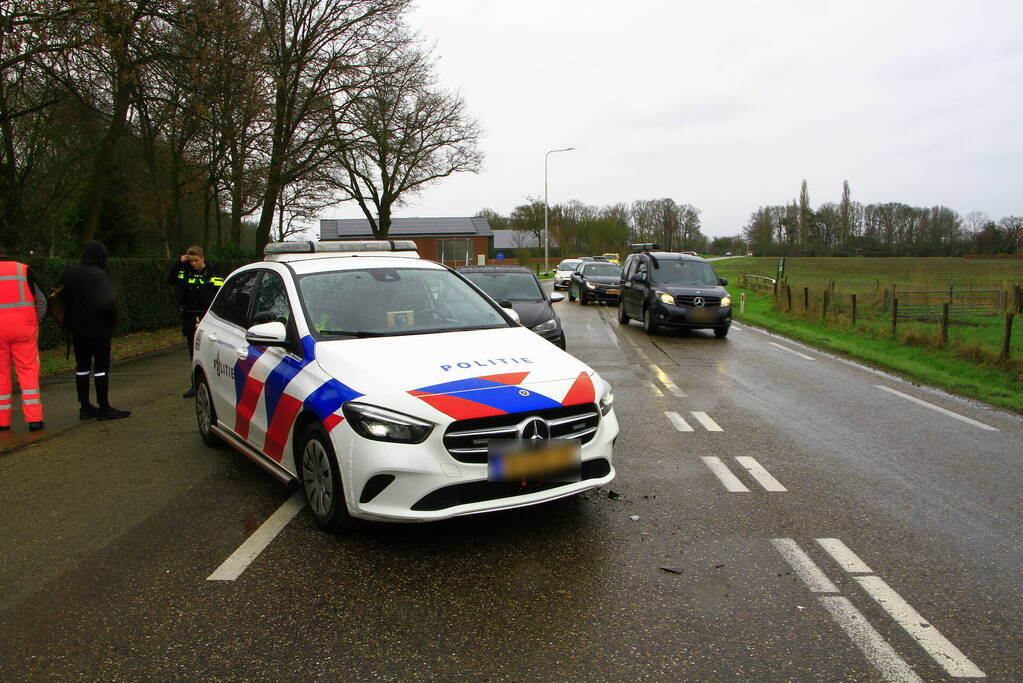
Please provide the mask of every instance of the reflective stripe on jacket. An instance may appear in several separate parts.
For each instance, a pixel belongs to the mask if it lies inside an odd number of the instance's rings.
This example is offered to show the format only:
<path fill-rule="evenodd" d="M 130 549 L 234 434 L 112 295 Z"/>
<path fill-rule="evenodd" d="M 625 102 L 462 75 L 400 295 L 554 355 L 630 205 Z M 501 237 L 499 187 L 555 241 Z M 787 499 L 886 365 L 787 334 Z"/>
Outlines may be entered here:
<path fill-rule="evenodd" d="M 0 261 L 0 309 L 6 309 L 22 307 L 30 307 L 34 309 L 36 304 L 28 278 L 28 266 L 15 261 Z"/>

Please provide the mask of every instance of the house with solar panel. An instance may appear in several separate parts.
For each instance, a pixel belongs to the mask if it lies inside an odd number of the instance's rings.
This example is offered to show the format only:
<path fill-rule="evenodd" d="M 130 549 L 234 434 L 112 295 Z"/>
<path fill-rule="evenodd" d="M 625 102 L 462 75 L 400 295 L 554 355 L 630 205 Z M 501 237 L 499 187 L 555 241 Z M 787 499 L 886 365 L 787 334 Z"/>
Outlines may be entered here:
<path fill-rule="evenodd" d="M 488 256 L 492 251 L 494 233 L 485 217 L 453 217 L 431 218 L 412 217 L 408 218 L 392 218 L 388 238 L 393 239 L 411 240 L 416 243 L 419 255 L 424 258 L 438 261 L 452 267 L 485 263 Z M 374 239 L 368 219 L 363 218 L 353 219 L 321 219 L 319 239 L 323 241 L 342 240 Z"/>

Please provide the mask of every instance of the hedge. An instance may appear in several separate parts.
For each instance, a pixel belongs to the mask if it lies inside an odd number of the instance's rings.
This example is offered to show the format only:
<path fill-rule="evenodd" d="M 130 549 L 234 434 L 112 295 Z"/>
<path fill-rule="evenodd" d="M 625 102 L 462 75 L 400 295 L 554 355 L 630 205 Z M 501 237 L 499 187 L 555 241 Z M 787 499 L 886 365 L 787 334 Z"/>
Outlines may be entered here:
<path fill-rule="evenodd" d="M 180 325 L 180 312 L 174 296 L 174 288 L 166 283 L 166 277 L 172 263 L 172 259 L 112 258 L 107 260 L 107 270 L 111 278 L 117 305 L 117 335 L 168 328 Z M 64 268 L 75 261 L 55 258 L 30 257 L 20 260 L 30 266 L 46 293 L 58 283 Z M 65 343 L 65 331 L 56 325 L 48 315 L 40 329 L 39 344 L 40 349 L 54 348 Z M 214 263 L 216 270 L 225 276 L 237 268 L 252 261 L 243 259 L 224 259 Z"/>

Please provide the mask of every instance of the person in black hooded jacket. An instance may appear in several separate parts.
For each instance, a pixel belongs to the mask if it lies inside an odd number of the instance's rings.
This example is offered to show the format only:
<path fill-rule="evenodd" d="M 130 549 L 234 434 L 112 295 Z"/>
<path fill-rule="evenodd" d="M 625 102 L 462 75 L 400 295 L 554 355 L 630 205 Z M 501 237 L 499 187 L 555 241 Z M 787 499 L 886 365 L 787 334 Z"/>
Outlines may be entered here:
<path fill-rule="evenodd" d="M 60 282 L 64 287 L 60 294 L 65 312 L 65 324 L 71 334 L 75 354 L 77 391 L 80 404 L 80 419 L 96 418 L 100 420 L 127 418 L 131 413 L 111 407 L 108 398 L 111 339 L 116 322 L 116 308 L 111 281 L 105 267 L 108 254 L 107 248 L 99 241 L 88 241 L 80 263 L 67 266 L 61 276 Z M 90 373 L 94 381 L 98 406 L 90 404 Z"/>

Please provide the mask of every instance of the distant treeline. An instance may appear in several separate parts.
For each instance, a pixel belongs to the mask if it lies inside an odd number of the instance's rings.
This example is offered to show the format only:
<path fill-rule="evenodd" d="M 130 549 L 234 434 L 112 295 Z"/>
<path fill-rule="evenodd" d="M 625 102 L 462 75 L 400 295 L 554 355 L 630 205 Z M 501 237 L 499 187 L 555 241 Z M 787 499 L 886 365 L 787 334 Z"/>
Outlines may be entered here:
<path fill-rule="evenodd" d="M 983 212 L 975 211 L 962 216 L 946 206 L 915 207 L 895 202 L 864 205 L 851 200 L 849 184 L 845 181 L 840 203 L 824 203 L 815 209 L 810 206 L 807 184 L 804 179 L 799 198 L 785 205 L 763 206 L 752 213 L 741 237 L 735 238 L 756 255 L 851 256 L 959 256 L 969 254 L 1015 254 L 1023 245 L 1023 217 L 1007 216 L 995 221 Z"/>
<path fill-rule="evenodd" d="M 547 220 L 552 255 L 571 256 L 627 252 L 629 242 L 656 242 L 664 249 L 670 251 L 689 250 L 703 252 L 708 249 L 708 239 L 701 231 L 700 210 L 690 204 L 680 204 L 669 198 L 651 200 L 638 200 L 630 204 L 622 203 L 597 207 L 573 200 L 563 204 L 553 204 L 548 207 Z M 516 247 L 525 249 L 533 245 L 543 245 L 544 229 L 544 203 L 542 199 L 527 197 L 527 203 L 515 207 L 508 217 L 484 208 L 475 215 L 487 218 L 492 229 L 514 229 Z"/>

